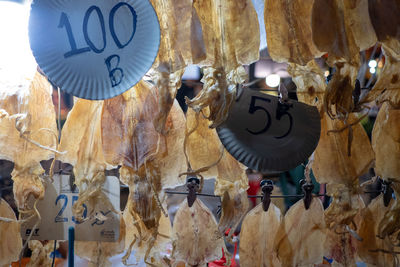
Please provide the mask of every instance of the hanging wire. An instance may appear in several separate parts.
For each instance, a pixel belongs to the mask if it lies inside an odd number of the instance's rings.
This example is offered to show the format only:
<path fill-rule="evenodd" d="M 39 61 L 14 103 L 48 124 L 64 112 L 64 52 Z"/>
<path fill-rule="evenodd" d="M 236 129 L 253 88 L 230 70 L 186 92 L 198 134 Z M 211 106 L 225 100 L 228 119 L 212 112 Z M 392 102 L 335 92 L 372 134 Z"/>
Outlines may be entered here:
<path fill-rule="evenodd" d="M 272 195 L 269 197 L 274 198 L 295 198 L 299 197 L 300 198 L 304 197 L 304 194 L 292 194 L 290 195 Z M 167 194 L 186 195 L 188 195 L 188 192 L 170 191 L 169 190 L 164 192 Z M 221 197 L 216 195 L 210 194 L 200 193 L 196 193 L 197 196 L 201 196 L 210 197 L 220 198 Z M 382 193 L 382 190 L 378 191 L 368 191 L 362 192 L 366 194 L 371 194 Z M 262 195 L 248 195 L 248 198 L 262 198 Z M 313 194 L 313 196 L 319 197 L 326 196 L 324 197 L 328 196 L 329 198 L 329 195 L 325 194 Z"/>

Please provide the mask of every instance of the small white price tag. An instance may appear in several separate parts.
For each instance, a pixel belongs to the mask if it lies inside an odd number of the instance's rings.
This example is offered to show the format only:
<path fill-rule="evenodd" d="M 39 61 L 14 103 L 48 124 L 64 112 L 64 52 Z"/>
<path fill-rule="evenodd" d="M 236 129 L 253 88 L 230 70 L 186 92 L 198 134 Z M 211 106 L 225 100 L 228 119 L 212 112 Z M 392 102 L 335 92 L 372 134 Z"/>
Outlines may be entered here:
<path fill-rule="evenodd" d="M 110 210 L 101 210 L 100 214 L 108 218 L 103 221 L 95 218 L 87 220 L 83 222 L 78 222 L 72 214 L 72 206 L 78 199 L 78 190 L 71 191 L 70 180 L 70 175 L 54 175 L 54 180 L 53 184 L 49 179 L 46 179 L 46 190 L 44 199 L 39 201 L 37 207 L 40 213 L 42 219 L 38 227 L 34 231 L 31 239 L 38 240 L 68 240 L 68 230 L 71 226 L 75 228 L 75 239 L 81 241 L 102 241 L 111 242 L 116 241 L 119 237 L 120 221 L 119 214 L 116 214 Z M 120 191 L 118 178 L 113 176 L 108 176 L 103 187 L 103 191 L 109 199 L 115 210 L 120 210 Z M 35 217 L 21 226 L 21 233 L 23 238 L 27 238 L 31 233 L 37 219 Z M 84 217 L 87 216 L 87 210 L 85 206 Z"/>

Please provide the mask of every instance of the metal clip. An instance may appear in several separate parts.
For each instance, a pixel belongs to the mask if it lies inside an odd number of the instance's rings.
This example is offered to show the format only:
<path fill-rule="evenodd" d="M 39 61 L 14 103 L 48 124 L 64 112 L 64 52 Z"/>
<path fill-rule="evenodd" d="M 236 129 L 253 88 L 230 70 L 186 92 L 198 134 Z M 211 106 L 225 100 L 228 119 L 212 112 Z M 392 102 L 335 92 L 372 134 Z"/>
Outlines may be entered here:
<path fill-rule="evenodd" d="M 293 105 L 289 99 L 288 95 L 288 91 L 286 87 L 285 87 L 283 83 L 280 83 L 278 90 L 279 94 L 279 99 L 277 107 L 276 118 L 278 120 L 280 120 L 283 115 L 287 114 L 287 112 Z"/>
<path fill-rule="evenodd" d="M 391 183 L 390 181 L 386 181 L 382 179 L 380 179 L 381 185 L 382 186 L 383 198 L 384 206 L 387 207 L 389 206 L 390 202 L 392 199 L 393 193 L 394 191 L 392 187 L 391 188 Z"/>
<path fill-rule="evenodd" d="M 262 201 L 263 209 L 265 212 L 268 211 L 271 201 L 271 194 L 274 188 L 273 183 L 271 180 L 263 180 L 260 182 L 260 186 L 263 193 L 262 197 Z"/>
<path fill-rule="evenodd" d="M 311 204 L 313 196 L 312 195 L 312 190 L 314 189 L 314 185 L 311 183 L 306 183 L 308 182 L 304 179 L 303 178 L 300 182 L 301 188 L 302 186 L 302 190 L 304 194 L 303 202 L 304 200 L 305 209 L 308 210 Z"/>
<path fill-rule="evenodd" d="M 188 193 L 187 198 L 188 206 L 191 208 L 197 197 L 196 194 L 200 187 L 200 180 L 195 176 L 189 176 L 188 175 L 186 184 L 188 189 Z"/>

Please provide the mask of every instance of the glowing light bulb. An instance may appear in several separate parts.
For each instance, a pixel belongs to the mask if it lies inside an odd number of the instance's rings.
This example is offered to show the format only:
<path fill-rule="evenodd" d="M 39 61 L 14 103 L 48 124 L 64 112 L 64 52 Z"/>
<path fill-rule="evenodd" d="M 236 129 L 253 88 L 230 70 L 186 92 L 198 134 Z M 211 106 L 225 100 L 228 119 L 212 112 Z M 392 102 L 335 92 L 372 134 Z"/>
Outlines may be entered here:
<path fill-rule="evenodd" d="M 277 87 L 280 83 L 280 76 L 277 74 L 271 74 L 266 77 L 266 84 L 270 87 Z"/>
<path fill-rule="evenodd" d="M 371 74 L 374 74 L 376 71 L 375 67 L 371 67 L 369 70 Z"/>
<path fill-rule="evenodd" d="M 377 61 L 375 60 L 370 60 L 368 64 L 369 67 L 372 68 L 376 68 L 377 66 Z"/>

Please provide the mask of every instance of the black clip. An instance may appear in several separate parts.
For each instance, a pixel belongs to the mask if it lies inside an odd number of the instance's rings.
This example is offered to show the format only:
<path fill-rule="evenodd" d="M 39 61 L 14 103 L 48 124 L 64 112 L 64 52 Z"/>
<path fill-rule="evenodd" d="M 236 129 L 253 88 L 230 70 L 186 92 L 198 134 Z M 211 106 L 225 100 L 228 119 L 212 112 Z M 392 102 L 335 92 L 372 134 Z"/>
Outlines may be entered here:
<path fill-rule="evenodd" d="M 313 197 L 312 192 L 314 188 L 314 184 L 310 183 L 307 183 L 305 179 L 302 179 L 300 182 L 304 196 L 303 201 L 304 201 L 305 209 L 308 210 L 311 204 L 312 200 Z"/>
<path fill-rule="evenodd" d="M 383 198 L 384 206 L 387 207 L 389 206 L 391 199 L 392 201 L 392 196 L 394 191 L 392 187 L 391 186 L 391 182 L 380 179 L 381 185 L 382 186 Z"/>
<path fill-rule="evenodd" d="M 200 180 L 195 176 L 189 176 L 191 177 L 187 177 L 187 181 L 186 183 L 188 190 L 187 200 L 188 204 L 189 207 L 193 207 L 192 206 L 195 201 L 197 197 L 196 194 L 200 187 Z"/>
<path fill-rule="evenodd" d="M 260 182 L 260 186 L 263 193 L 262 198 L 263 211 L 268 211 L 271 202 L 271 198 L 270 197 L 272 192 L 274 188 L 273 183 L 271 180 L 263 180 Z"/>
<path fill-rule="evenodd" d="M 283 83 L 280 83 L 278 90 L 279 94 L 279 99 L 277 107 L 276 118 L 278 120 L 280 120 L 283 115 L 287 114 L 287 112 L 293 105 L 290 101 L 288 95 L 288 91 L 286 87 L 285 87 Z"/>

